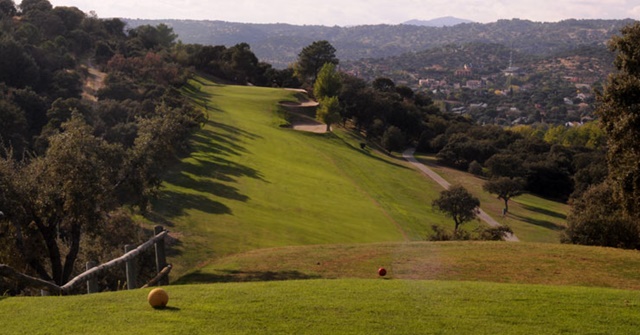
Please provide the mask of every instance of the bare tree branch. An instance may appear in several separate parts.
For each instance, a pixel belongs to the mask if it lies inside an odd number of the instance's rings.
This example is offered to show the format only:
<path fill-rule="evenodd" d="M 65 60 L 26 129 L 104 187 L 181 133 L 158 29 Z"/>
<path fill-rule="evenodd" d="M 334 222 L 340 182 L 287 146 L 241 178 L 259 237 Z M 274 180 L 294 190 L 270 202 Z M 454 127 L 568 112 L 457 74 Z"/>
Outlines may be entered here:
<path fill-rule="evenodd" d="M 37 278 L 26 275 L 19 272 L 9 266 L 4 264 L 0 264 L 0 276 L 8 278 L 24 283 L 31 287 L 47 289 L 50 292 L 56 294 L 62 294 L 62 288 L 54 283 L 50 282 Z"/>

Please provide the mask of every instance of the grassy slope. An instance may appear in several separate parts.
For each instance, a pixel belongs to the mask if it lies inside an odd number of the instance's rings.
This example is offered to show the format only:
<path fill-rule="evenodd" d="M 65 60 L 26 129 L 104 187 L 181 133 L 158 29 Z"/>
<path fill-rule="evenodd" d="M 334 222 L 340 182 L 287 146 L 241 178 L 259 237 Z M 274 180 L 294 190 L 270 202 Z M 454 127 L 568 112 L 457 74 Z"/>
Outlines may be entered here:
<path fill-rule="evenodd" d="M 383 266 L 389 271 L 389 279 L 414 279 L 478 281 L 531 284 L 592 286 L 626 289 L 640 289 L 640 273 L 634 270 L 640 267 L 640 255 L 637 251 L 570 245 L 538 243 L 469 242 L 396 242 L 386 243 L 289 247 L 257 250 L 222 258 L 183 278 L 184 282 L 217 282 L 315 278 L 375 278 L 378 267 Z"/>
<path fill-rule="evenodd" d="M 555 243 L 559 242 L 559 233 L 566 225 L 566 215 L 569 209 L 568 205 L 527 194 L 517 197 L 509 201 L 509 213 L 506 217 L 502 217 L 503 201 L 484 191 L 482 187 L 486 180 L 458 170 L 437 165 L 435 156 L 416 156 L 420 161 L 434 170 L 449 182 L 461 184 L 480 199 L 482 208 L 499 222 L 505 225 L 509 225 L 520 240 L 534 242 L 546 242 Z"/>
<path fill-rule="evenodd" d="M 449 220 L 432 210 L 429 205 L 439 191 L 435 184 L 419 175 L 402 160 L 359 149 L 357 140 L 344 133 L 318 135 L 299 132 L 277 126 L 284 121 L 278 117 L 277 102 L 293 98 L 295 92 L 264 88 L 215 85 L 202 79 L 187 92 L 198 99 L 208 100 L 209 121 L 194 139 L 194 152 L 171 170 L 160 200 L 154 204 L 155 220 L 167 224 L 179 241 L 176 250 L 180 259 L 173 258 L 178 275 L 213 257 L 266 247 L 313 244 L 362 243 L 421 239 L 427 232 L 431 223 L 449 224 Z M 192 90 L 201 85 L 203 93 Z"/>
<path fill-rule="evenodd" d="M 295 245 L 380 242 L 424 239 L 430 233 L 432 224 L 451 227 L 451 220 L 432 210 L 430 203 L 442 191 L 439 186 L 419 173 L 399 157 L 384 155 L 368 149 L 364 151 L 359 148 L 360 139 L 348 132 L 338 129 L 333 134 L 311 134 L 280 127 L 284 122 L 277 103 L 286 100 L 296 100 L 296 92 L 265 88 L 218 85 L 200 78 L 184 91 L 208 110 L 209 121 L 193 140 L 194 152 L 171 170 L 160 200 L 155 203 L 155 221 L 168 225 L 174 236 L 178 237 L 172 260 L 175 264 L 174 278 L 198 267 L 206 260 L 255 249 Z M 519 218 L 505 222 L 511 225 L 522 241 L 558 241 L 558 227 L 562 225 L 562 206 L 527 195 L 518 199 L 534 202 L 528 207 L 513 205 L 512 213 Z M 481 193 L 481 180 L 460 172 L 438 168 L 438 172 L 450 180 L 461 181 L 475 193 Z M 480 194 L 483 205 L 490 213 L 499 212 L 500 202 L 491 195 Z M 478 225 L 472 221 L 465 229 L 472 229 Z"/>
<path fill-rule="evenodd" d="M 0 321 L 3 333 L 10 334 L 295 334 L 556 334 L 562 333 L 585 334 L 636 334 L 640 324 L 637 314 L 640 298 L 639 292 L 596 288 L 566 287 L 460 282 L 384 280 L 353 280 L 319 280 L 174 286 L 167 288 L 170 297 L 168 309 L 154 310 L 145 301 L 149 289 L 70 297 L 11 298 L 0 301 Z"/>

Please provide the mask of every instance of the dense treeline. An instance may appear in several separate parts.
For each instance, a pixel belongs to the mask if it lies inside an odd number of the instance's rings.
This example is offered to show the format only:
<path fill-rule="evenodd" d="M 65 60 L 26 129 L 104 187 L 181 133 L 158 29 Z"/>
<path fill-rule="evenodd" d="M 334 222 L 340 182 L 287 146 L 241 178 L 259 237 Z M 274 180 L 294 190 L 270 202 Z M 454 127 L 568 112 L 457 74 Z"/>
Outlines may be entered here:
<path fill-rule="evenodd" d="M 24 0 L 18 8 L 12 0 L 0 0 L 0 168 L 0 262 L 58 284 L 64 284 L 83 267 L 86 260 L 106 261 L 121 252 L 123 244 L 139 242 L 144 233 L 131 217 L 132 209 L 146 210 L 151 197 L 160 185 L 164 168 L 179 151 L 186 148 L 189 135 L 204 121 L 203 114 L 185 101 L 178 89 L 185 84 L 189 74 L 171 55 L 176 36 L 168 26 L 141 26 L 125 32 L 125 23 L 117 19 L 102 20 L 93 15 L 87 15 L 74 7 L 52 7 L 47 0 Z M 0 289 L 18 293 L 24 288 L 14 283 L 3 283 L 0 278 Z M 108 284 L 115 285 L 115 279 Z"/>
<path fill-rule="evenodd" d="M 246 43 L 240 43 L 228 48 L 222 45 L 215 46 L 195 44 L 185 44 L 179 43 L 174 47 L 173 55 L 177 62 L 186 67 L 190 67 L 202 73 L 208 74 L 220 79 L 239 84 L 250 84 L 260 86 L 291 87 L 300 87 L 300 82 L 294 77 L 294 70 L 290 68 L 282 70 L 275 69 L 269 64 L 264 62 L 260 62 L 251 49 L 250 45 Z"/>
<path fill-rule="evenodd" d="M 607 159 L 608 173 L 607 178 L 589 188 L 574 203 L 568 217 L 568 227 L 563 238 L 564 242 L 581 244 L 640 249 L 640 161 L 638 136 L 640 129 L 639 125 L 640 105 L 638 98 L 640 87 L 640 24 L 636 23 L 621 30 L 622 35 L 613 37 L 609 43 L 609 48 L 617 54 L 614 63 L 616 70 L 608 79 L 603 91 L 598 93 L 598 114 L 607 137 Z"/>
<path fill-rule="evenodd" d="M 194 70 L 238 84 L 298 87 L 299 83 L 292 69 L 278 70 L 258 60 L 246 42 L 230 47 L 176 43 L 177 35 L 166 25 L 142 25 L 129 30 L 120 19 L 100 19 L 94 14 L 87 15 L 74 7 L 54 7 L 46 0 L 25 0 L 18 6 L 11 0 L 0 0 L 0 163 L 0 262 L 61 285 L 80 271 L 86 260 L 105 261 L 120 253 L 124 244 L 139 242 L 145 232 L 131 217 L 138 211 L 144 213 L 160 185 L 166 167 L 178 153 L 188 148 L 188 137 L 205 120 L 205 116 L 184 98 L 180 91 Z M 25 288 L 0 279 L 0 290 L 17 293 Z M 103 278 L 105 286 L 115 289 L 118 273 Z"/>
<path fill-rule="evenodd" d="M 419 151 L 436 154 L 439 163 L 490 178 L 504 177 L 521 178 L 526 181 L 526 190 L 545 197 L 566 201 L 572 195 L 577 196 L 591 184 L 603 180 L 606 175 L 603 146 L 605 141 L 604 134 L 595 122 L 575 129 L 562 126 L 535 125 L 506 128 L 498 126 L 480 126 L 469 118 L 440 112 L 427 95 L 415 93 L 406 86 L 397 86 L 389 78 L 378 78 L 370 84 L 361 79 L 343 74 L 343 86 L 339 97 L 343 106 L 342 117 L 352 121 L 355 128 L 364 132 L 369 140 L 376 141 L 389 151 L 398 151 L 414 143 Z"/>

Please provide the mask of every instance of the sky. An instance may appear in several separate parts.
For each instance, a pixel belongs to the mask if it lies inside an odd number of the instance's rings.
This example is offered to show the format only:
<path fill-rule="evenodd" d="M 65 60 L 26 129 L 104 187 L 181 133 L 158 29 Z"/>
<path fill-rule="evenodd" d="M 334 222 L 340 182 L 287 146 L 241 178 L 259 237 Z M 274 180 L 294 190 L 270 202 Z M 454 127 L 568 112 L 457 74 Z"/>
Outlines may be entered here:
<path fill-rule="evenodd" d="M 178 19 L 211 20 L 251 23 L 286 23 L 300 25 L 350 26 L 368 24 L 399 24 L 413 19 L 426 20 L 447 16 L 451 16 L 483 23 L 494 22 L 500 19 L 511 19 L 516 18 L 544 22 L 553 22 L 571 18 L 580 19 L 620 19 L 629 18 L 640 20 L 640 0 L 434 0 L 212 0 L 50 0 L 53 6 L 74 6 L 85 12 L 94 11 L 101 18 Z"/>

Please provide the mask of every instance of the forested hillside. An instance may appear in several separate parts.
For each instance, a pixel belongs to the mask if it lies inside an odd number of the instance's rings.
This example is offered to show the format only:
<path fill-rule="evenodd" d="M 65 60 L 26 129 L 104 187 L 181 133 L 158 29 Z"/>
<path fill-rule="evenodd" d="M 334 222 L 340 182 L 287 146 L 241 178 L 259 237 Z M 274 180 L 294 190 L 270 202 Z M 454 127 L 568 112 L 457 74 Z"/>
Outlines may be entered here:
<path fill-rule="evenodd" d="M 132 218 L 132 209 L 146 211 L 149 200 L 162 181 L 164 169 L 176 153 L 186 148 L 188 138 L 204 118 L 202 113 L 191 107 L 177 90 L 190 75 L 183 67 L 172 60 L 167 51 L 176 37 L 168 26 L 141 26 L 129 31 L 124 31 L 125 23 L 118 19 L 103 20 L 72 7 L 53 7 L 47 0 L 24 0 L 18 8 L 11 0 L 0 1 L 0 153 L 0 262 L 60 286 L 81 270 L 88 259 L 105 261 L 120 253 L 124 244 L 138 242 L 146 233 Z M 0 292 L 22 293 L 23 284 L 0 280 Z M 104 277 L 106 284 L 115 285 L 115 280 Z"/>
<path fill-rule="evenodd" d="M 394 56 L 409 52 L 417 52 L 437 46 L 449 44 L 485 43 L 498 43 L 525 54 L 544 55 L 575 49 L 580 46 L 589 45 L 603 45 L 612 35 L 617 34 L 622 27 L 634 21 L 631 20 L 569 20 L 553 23 L 545 23 L 514 19 L 485 24 L 477 23 L 458 24 L 452 27 L 426 27 L 411 25 L 370 25 L 349 27 L 299 26 L 284 24 L 255 24 L 212 21 L 172 20 L 147 20 L 125 19 L 131 28 L 141 25 L 163 23 L 173 28 L 183 42 L 228 46 L 243 42 L 249 43 L 257 56 L 277 68 L 283 68 L 295 61 L 297 55 L 303 47 L 317 40 L 327 40 L 338 49 L 337 57 L 343 60 L 353 60 L 365 58 L 378 58 Z"/>

